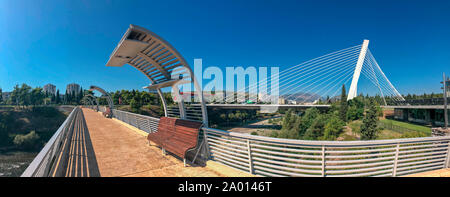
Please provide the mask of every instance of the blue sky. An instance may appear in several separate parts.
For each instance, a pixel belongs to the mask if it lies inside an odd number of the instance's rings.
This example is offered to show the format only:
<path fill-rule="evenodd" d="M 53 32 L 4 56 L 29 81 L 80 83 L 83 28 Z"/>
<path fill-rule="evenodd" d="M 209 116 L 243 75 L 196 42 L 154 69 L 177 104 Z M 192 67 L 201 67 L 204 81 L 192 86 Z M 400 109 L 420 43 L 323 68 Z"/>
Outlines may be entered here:
<path fill-rule="evenodd" d="M 189 63 L 193 65 L 194 58 L 203 58 L 203 66 L 280 66 L 280 71 L 289 66 L 298 64 L 321 55 L 362 43 L 363 39 L 370 39 L 370 49 L 388 78 L 402 94 L 440 92 L 439 82 L 442 78 L 442 72 L 450 73 L 450 1 L 290 1 L 219 1 L 118 1 L 92 0 L 70 1 L 0 0 L 0 86 L 5 91 L 11 91 L 15 84 L 27 83 L 32 86 L 42 86 L 48 83 L 54 84 L 64 93 L 66 84 L 75 82 L 86 88 L 90 85 L 96 85 L 110 91 L 122 89 L 139 89 L 150 82 L 141 73 L 130 66 L 115 68 L 105 66 L 108 57 L 130 24 L 135 24 L 146 28 L 160 35 L 176 47 Z"/>

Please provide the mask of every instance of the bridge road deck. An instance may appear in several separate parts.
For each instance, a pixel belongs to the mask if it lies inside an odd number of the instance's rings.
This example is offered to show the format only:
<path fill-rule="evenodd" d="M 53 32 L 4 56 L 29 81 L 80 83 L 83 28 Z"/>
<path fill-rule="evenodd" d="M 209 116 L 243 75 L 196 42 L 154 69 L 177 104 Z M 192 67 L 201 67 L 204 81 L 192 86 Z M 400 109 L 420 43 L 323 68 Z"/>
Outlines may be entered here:
<path fill-rule="evenodd" d="M 115 120 L 104 118 L 101 114 L 90 109 L 83 108 L 83 110 L 99 169 L 101 177 L 192 177 L 199 177 L 224 176 L 215 171 L 205 167 L 183 167 L 183 161 L 169 155 L 163 156 L 160 148 L 148 145 L 146 137 L 127 127 Z"/>

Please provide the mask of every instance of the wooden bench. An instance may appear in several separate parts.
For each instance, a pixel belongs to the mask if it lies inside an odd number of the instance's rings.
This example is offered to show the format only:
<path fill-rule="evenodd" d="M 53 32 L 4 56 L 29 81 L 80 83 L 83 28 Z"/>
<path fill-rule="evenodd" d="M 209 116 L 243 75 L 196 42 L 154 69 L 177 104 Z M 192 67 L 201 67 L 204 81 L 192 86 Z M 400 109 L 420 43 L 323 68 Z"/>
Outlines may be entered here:
<path fill-rule="evenodd" d="M 107 106 L 105 112 L 102 113 L 104 117 L 105 116 L 107 118 L 111 118 L 112 117 L 112 113 L 110 108 L 108 107 Z"/>
<path fill-rule="evenodd" d="M 198 141 L 198 136 L 202 123 L 188 120 L 166 117 L 161 117 L 158 126 L 158 131 L 154 133 L 149 133 L 148 140 L 153 142 L 162 148 L 163 153 L 164 155 L 166 150 L 178 156 L 183 159 L 184 164 L 186 167 L 186 154 L 187 152 L 196 148 Z"/>

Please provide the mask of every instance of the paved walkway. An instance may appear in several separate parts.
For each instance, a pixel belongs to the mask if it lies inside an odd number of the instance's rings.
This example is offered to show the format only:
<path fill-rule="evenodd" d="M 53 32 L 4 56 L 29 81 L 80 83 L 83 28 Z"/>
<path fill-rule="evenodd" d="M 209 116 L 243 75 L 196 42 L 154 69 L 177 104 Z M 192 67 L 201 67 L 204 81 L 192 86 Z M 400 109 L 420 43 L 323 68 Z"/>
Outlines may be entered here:
<path fill-rule="evenodd" d="M 443 169 L 431 171 L 425 172 L 409 175 L 406 177 L 450 177 L 450 168 L 445 168 L 447 169 Z"/>
<path fill-rule="evenodd" d="M 182 161 L 169 155 L 163 156 L 161 150 L 156 147 L 148 145 L 146 137 L 131 129 L 115 120 L 104 118 L 101 114 L 90 109 L 83 108 L 83 111 L 87 124 L 101 177 L 200 177 L 223 176 L 222 174 L 205 167 L 184 167 Z"/>

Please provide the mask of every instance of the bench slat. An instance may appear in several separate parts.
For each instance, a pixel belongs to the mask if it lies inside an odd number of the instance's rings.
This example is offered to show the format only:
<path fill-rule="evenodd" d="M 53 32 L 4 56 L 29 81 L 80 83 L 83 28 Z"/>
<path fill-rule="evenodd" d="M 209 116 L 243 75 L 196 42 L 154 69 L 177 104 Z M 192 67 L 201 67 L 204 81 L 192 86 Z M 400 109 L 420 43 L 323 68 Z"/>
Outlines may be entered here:
<path fill-rule="evenodd" d="M 198 122 L 180 119 L 175 118 L 171 117 L 161 117 L 158 124 L 158 128 L 157 132 L 153 133 L 149 133 L 147 138 L 157 144 L 161 147 L 174 154 L 184 159 L 187 151 L 196 147 L 198 142 L 198 136 L 202 123 Z"/>

